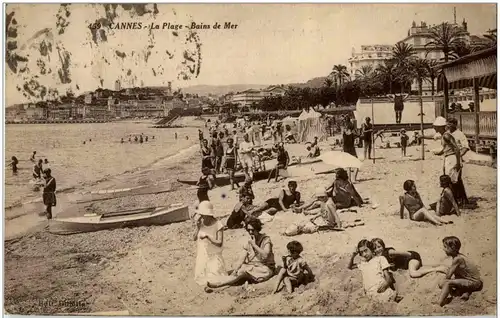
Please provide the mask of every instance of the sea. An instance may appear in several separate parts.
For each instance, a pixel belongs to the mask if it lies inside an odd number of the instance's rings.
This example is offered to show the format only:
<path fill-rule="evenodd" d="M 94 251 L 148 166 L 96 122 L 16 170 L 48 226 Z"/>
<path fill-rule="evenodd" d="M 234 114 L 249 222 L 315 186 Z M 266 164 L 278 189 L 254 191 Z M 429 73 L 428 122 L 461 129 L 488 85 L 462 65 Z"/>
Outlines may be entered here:
<path fill-rule="evenodd" d="M 5 208 L 41 197 L 40 192 L 34 192 L 31 184 L 33 164 L 29 159 L 33 151 L 37 152 L 36 159 L 48 159 L 52 174 L 56 178 L 58 191 L 73 189 L 92 184 L 99 180 L 104 180 L 141 167 L 146 167 L 158 161 L 175 155 L 198 142 L 197 128 L 152 128 L 152 122 L 136 121 L 84 124 L 51 124 L 29 125 L 6 125 L 5 142 Z M 19 161 L 17 175 L 13 174 L 9 165 L 12 156 L 16 156 Z M 148 136 L 148 141 L 141 144 L 134 141 L 134 135 Z M 120 143 L 123 137 L 124 143 Z M 128 141 L 131 136 L 132 142 Z"/>

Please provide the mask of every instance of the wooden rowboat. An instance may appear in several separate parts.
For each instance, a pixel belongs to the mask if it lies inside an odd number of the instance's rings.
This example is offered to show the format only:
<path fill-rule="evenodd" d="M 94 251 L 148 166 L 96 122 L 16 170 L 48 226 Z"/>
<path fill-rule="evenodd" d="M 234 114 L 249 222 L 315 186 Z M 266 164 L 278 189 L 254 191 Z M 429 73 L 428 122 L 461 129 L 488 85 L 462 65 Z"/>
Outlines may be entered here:
<path fill-rule="evenodd" d="M 265 170 L 254 172 L 254 181 L 267 180 L 272 169 Z M 230 184 L 229 176 L 225 174 L 223 175 L 218 175 L 215 181 L 216 186 L 220 187 L 225 186 Z M 299 162 L 293 163 L 289 165 L 289 167 L 296 166 L 302 166 L 317 163 L 322 161 L 316 158 L 309 158 Z M 245 174 L 241 172 L 234 174 L 234 180 L 238 183 L 243 183 L 245 179 Z M 196 180 L 183 180 L 177 179 L 177 182 L 189 185 L 196 185 L 198 181 Z"/>
<path fill-rule="evenodd" d="M 189 219 L 189 213 L 188 206 L 184 205 L 173 205 L 168 207 L 156 207 L 138 210 L 123 211 L 100 215 L 96 214 L 88 214 L 81 217 L 75 217 L 58 219 L 56 218 L 49 221 L 49 232 L 55 234 L 64 235 L 120 228 L 159 225 L 163 225 L 172 223 L 185 221 Z"/>

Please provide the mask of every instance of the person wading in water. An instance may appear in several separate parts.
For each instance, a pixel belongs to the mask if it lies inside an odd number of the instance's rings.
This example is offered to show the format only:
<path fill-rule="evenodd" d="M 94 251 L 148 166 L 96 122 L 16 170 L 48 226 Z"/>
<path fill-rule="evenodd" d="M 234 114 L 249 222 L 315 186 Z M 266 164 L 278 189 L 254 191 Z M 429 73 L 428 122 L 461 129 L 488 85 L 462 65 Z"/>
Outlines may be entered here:
<path fill-rule="evenodd" d="M 45 183 L 42 196 L 44 205 L 46 206 L 46 210 L 45 212 L 48 220 L 52 219 L 52 207 L 57 205 L 56 204 L 56 197 L 55 193 L 56 189 L 56 182 L 55 178 L 51 176 L 51 169 L 45 169 L 43 173 L 44 173 Z"/>

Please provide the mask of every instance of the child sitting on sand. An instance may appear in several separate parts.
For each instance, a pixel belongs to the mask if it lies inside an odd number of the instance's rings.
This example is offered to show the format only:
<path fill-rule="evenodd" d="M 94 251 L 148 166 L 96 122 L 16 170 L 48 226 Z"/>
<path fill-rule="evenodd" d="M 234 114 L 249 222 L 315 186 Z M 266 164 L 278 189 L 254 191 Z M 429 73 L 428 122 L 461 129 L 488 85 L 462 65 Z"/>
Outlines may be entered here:
<path fill-rule="evenodd" d="M 452 263 L 444 280 L 438 285 L 442 290 L 439 301 L 439 305 L 443 306 L 448 303 L 448 296 L 454 294 L 461 295 L 461 299 L 468 300 L 472 292 L 481 291 L 483 286 L 479 271 L 476 265 L 466 256 L 460 253 L 461 243 L 457 237 L 453 236 L 448 236 L 442 240 L 444 250 L 447 256 L 452 256 Z"/>
<path fill-rule="evenodd" d="M 362 274 L 364 289 L 367 296 L 373 300 L 381 302 L 395 301 L 399 302 L 402 298 L 393 290 L 395 282 L 389 272 L 390 265 L 385 257 L 375 255 L 373 243 L 363 238 L 358 244 L 357 247 L 353 253 L 348 266 L 349 269 L 359 268 Z M 354 264 L 355 255 L 360 255 L 365 260 L 357 264 Z"/>
<path fill-rule="evenodd" d="M 459 207 L 454 197 L 451 187 L 452 182 L 450 177 L 447 175 L 441 175 L 440 178 L 440 185 L 443 189 L 440 196 L 439 200 L 437 202 L 430 205 L 431 209 L 435 210 L 438 216 L 457 214 L 455 215 L 460 216 L 460 212 Z"/>
<path fill-rule="evenodd" d="M 277 293 L 280 289 L 281 282 L 283 282 L 288 293 L 292 293 L 294 288 L 314 280 L 314 276 L 311 269 L 306 262 L 300 255 L 303 250 L 303 247 L 299 241 L 292 241 L 287 244 L 287 248 L 289 255 L 283 257 L 283 266 L 278 275 L 278 281 L 274 293 Z"/>
<path fill-rule="evenodd" d="M 412 221 L 428 221 L 433 224 L 440 226 L 444 224 L 450 224 L 454 222 L 450 221 L 447 221 L 441 218 L 432 211 L 431 211 L 425 207 L 419 194 L 416 189 L 415 181 L 411 180 L 406 180 L 403 185 L 405 192 L 402 196 L 399 197 L 400 205 L 400 215 L 401 219 L 404 219 L 404 213 L 405 207 L 409 212 L 409 216 Z"/>

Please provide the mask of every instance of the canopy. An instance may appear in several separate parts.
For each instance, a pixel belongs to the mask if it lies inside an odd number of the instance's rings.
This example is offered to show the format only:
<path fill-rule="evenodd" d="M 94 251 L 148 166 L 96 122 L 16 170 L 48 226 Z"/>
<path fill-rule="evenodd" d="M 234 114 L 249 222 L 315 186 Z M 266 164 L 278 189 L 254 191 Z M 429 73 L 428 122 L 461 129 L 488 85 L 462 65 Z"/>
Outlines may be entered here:
<path fill-rule="evenodd" d="M 479 87 L 485 87 L 493 89 L 497 89 L 497 49 L 495 47 L 473 53 L 451 62 L 446 63 L 438 66 L 443 71 L 438 78 L 438 91 L 444 90 L 444 78 L 445 76 L 450 89 L 460 89 L 474 86 L 473 85 L 473 80 L 475 77 L 478 81 Z"/>

